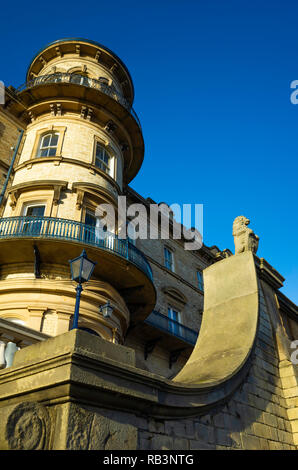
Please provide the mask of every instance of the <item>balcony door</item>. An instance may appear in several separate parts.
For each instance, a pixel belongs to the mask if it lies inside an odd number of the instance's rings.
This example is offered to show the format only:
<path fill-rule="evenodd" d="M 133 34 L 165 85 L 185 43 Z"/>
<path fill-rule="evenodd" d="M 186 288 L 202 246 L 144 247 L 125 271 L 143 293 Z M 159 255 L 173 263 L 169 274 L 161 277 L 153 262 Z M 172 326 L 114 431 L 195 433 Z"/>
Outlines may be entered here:
<path fill-rule="evenodd" d="M 22 232 L 28 234 L 32 235 L 36 235 L 40 234 L 43 221 L 42 217 L 43 218 L 45 210 L 45 205 L 39 204 L 41 205 L 29 205 L 24 208 L 24 216 L 26 216 L 26 218 L 23 222 L 23 227 Z"/>
<path fill-rule="evenodd" d="M 97 243 L 103 245 L 110 245 L 111 241 L 106 226 L 103 225 L 100 218 L 95 216 L 95 214 L 87 209 L 85 217 L 85 234 L 84 238 L 86 242 L 90 242 Z"/>
<path fill-rule="evenodd" d="M 179 324 L 181 323 L 181 316 L 180 312 L 175 309 L 174 308 L 169 306 L 168 309 L 168 328 L 171 333 L 175 335 L 181 336 L 180 328 Z"/>

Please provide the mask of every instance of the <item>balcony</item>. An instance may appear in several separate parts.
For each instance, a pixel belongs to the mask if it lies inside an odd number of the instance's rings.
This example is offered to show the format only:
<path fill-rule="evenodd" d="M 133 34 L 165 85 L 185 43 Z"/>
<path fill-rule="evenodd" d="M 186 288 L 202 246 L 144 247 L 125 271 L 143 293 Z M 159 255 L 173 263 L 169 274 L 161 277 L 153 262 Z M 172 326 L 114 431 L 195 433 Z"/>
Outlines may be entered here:
<path fill-rule="evenodd" d="M 84 245 L 89 257 L 97 263 L 94 272 L 94 277 L 108 282 L 119 291 L 128 305 L 133 321 L 138 322 L 143 321 L 154 308 L 156 295 L 151 267 L 144 254 L 127 240 L 118 238 L 115 234 L 106 232 L 99 232 L 97 228 L 77 221 L 48 217 L 19 216 L 0 219 L 0 265 L 22 264 L 41 265 L 41 271 L 44 266 L 57 264 L 69 267 L 68 260 L 78 256 Z M 36 248 L 38 252 L 38 258 L 36 258 Z"/>
<path fill-rule="evenodd" d="M 138 124 L 141 130 L 141 124 L 139 119 L 128 100 L 127 100 L 119 93 L 115 89 L 108 85 L 99 81 L 99 80 L 82 76 L 78 74 L 62 73 L 56 73 L 52 74 L 39 76 L 25 83 L 15 90 L 16 94 L 19 94 L 27 90 L 31 90 L 31 89 L 45 85 L 56 84 L 54 85 L 63 84 L 71 84 L 89 88 L 94 89 L 110 97 L 117 102 L 123 106 L 134 118 Z"/>
<path fill-rule="evenodd" d="M 61 219 L 49 217 L 38 217 L 20 216 L 18 217 L 9 217 L 0 219 L 0 239 L 17 238 L 38 238 L 51 239 L 51 238 L 63 240 L 73 241 L 97 247 L 101 249 L 110 251 L 128 260 L 142 270 L 151 280 L 153 279 L 151 267 L 142 252 L 139 250 L 126 239 L 119 239 L 114 233 L 108 233 L 104 238 L 100 238 L 98 230 L 94 227 L 80 222 L 65 219 Z"/>
<path fill-rule="evenodd" d="M 171 369 L 173 364 L 176 362 L 181 355 L 185 361 L 188 359 L 196 343 L 198 335 L 197 332 L 174 320 L 173 320 L 157 311 L 152 310 L 148 317 L 143 322 L 133 326 L 130 334 L 143 339 L 144 349 L 144 360 L 150 359 L 150 355 L 154 350 L 156 346 L 159 346 L 168 352 L 169 364 L 169 369 Z"/>
<path fill-rule="evenodd" d="M 157 311 L 153 310 L 150 315 L 146 318 L 145 323 L 153 326 L 167 333 L 168 334 L 173 335 L 181 340 L 194 346 L 197 340 L 198 334 L 197 332 L 170 318 L 164 315 Z"/>

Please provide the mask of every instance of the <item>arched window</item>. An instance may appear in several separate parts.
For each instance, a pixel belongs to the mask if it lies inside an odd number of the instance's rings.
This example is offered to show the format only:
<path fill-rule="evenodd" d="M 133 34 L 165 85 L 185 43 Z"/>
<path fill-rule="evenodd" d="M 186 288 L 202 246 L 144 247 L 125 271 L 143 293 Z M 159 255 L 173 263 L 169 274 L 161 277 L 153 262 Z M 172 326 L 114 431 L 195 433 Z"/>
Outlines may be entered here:
<path fill-rule="evenodd" d="M 38 149 L 37 156 L 38 157 L 42 157 L 55 156 L 57 152 L 58 143 L 59 137 L 59 133 L 55 132 L 50 132 L 52 133 L 48 133 L 41 136 Z"/>
<path fill-rule="evenodd" d="M 95 156 L 95 160 L 94 162 L 95 166 L 96 166 L 101 169 L 108 174 L 112 173 L 111 172 L 111 157 L 105 148 L 100 142 L 96 142 Z"/>

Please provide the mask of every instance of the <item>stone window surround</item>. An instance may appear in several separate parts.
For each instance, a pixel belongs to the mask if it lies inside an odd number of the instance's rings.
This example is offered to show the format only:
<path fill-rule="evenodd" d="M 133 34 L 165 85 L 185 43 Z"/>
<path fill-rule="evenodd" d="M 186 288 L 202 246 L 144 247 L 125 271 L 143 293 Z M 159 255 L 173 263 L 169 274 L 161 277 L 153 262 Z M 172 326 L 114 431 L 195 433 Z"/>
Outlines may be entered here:
<path fill-rule="evenodd" d="M 57 214 L 57 208 L 62 190 L 67 188 L 67 181 L 52 181 L 46 180 L 44 181 L 33 181 L 17 185 L 11 188 L 9 192 L 10 200 L 11 200 L 10 205 L 17 215 L 22 215 L 24 204 L 31 203 L 44 203 L 46 207 L 44 216 L 50 216 L 55 217 Z M 30 195 L 25 195 L 30 191 Z"/>
<path fill-rule="evenodd" d="M 183 312 L 187 304 L 187 300 L 185 296 L 176 289 L 171 287 L 163 287 L 161 290 L 164 296 L 164 302 L 163 302 L 166 315 L 167 317 L 168 315 L 168 308 L 170 308 L 176 310 L 179 314 L 179 318 L 180 316 L 179 323 L 180 321 L 183 325 L 183 319 L 184 315 Z"/>
<path fill-rule="evenodd" d="M 102 203 L 106 203 L 111 204 L 115 206 L 115 211 L 117 214 L 117 201 L 114 196 L 108 190 L 93 183 L 83 182 L 76 182 L 72 184 L 72 191 L 77 193 L 76 206 L 77 210 L 82 210 L 81 222 L 84 222 L 85 215 L 84 208 L 86 207 L 91 210 L 94 210 L 98 204 Z"/>
<path fill-rule="evenodd" d="M 66 126 L 56 126 L 52 125 L 52 126 L 47 127 L 37 130 L 35 135 L 35 139 L 31 154 L 30 159 L 37 158 L 43 159 L 44 158 L 49 158 L 47 157 L 38 157 L 38 151 L 40 142 L 42 137 L 48 133 L 58 133 L 59 135 L 56 154 L 53 158 L 57 157 L 62 156 L 62 148 L 64 137 L 66 130 Z"/>

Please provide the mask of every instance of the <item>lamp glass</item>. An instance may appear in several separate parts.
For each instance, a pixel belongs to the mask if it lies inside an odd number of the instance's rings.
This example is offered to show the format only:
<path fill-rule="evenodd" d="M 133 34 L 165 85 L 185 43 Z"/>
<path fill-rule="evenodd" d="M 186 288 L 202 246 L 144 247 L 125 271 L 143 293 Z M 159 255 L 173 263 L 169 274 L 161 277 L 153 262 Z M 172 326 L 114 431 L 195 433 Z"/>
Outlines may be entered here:
<path fill-rule="evenodd" d="M 111 317 L 113 310 L 112 304 L 111 306 L 109 299 L 108 302 L 100 308 L 104 317 Z"/>
<path fill-rule="evenodd" d="M 83 258 L 82 260 L 81 273 L 82 282 L 86 282 L 89 280 L 91 276 L 96 263 L 93 262 L 87 258 Z"/>
<path fill-rule="evenodd" d="M 88 259 L 85 251 L 84 249 L 80 256 L 72 260 L 70 260 L 71 271 L 71 275 L 73 280 L 79 283 L 87 282 L 90 278 L 95 267 L 96 263 Z"/>
<path fill-rule="evenodd" d="M 77 282 L 81 282 L 81 263 L 82 259 L 83 258 L 79 257 L 75 259 L 70 261 L 71 271 L 71 275 L 73 280 Z"/>

